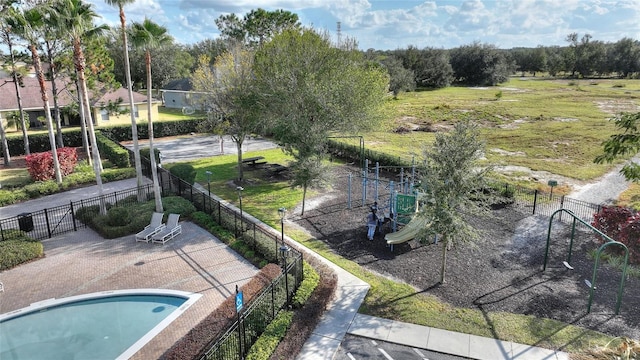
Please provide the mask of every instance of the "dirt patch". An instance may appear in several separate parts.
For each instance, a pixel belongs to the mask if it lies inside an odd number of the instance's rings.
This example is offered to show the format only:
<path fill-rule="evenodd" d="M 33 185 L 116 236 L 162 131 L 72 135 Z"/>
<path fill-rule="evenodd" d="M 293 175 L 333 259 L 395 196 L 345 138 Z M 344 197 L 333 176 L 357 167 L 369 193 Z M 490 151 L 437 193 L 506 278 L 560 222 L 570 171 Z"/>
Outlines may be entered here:
<path fill-rule="evenodd" d="M 553 319 L 618 336 L 640 337 L 640 280 L 633 278 L 627 279 L 620 315 L 614 315 L 616 296 L 621 274 L 603 265 L 598 272 L 597 287 L 590 315 L 586 313 L 589 291 L 583 280 L 591 279 L 594 261 L 587 255 L 588 250 L 597 246 L 594 237 L 586 232 L 578 232 L 574 244 L 571 264 L 575 270 L 569 271 L 561 265 L 566 258 L 571 229 L 565 226 L 555 226 L 552 235 L 549 265 L 546 272 L 542 271 L 548 223 L 548 218 L 532 217 L 517 208 L 509 207 L 493 211 L 492 217 L 471 219 L 473 226 L 482 232 L 481 239 L 476 245 L 458 245 L 448 255 L 446 285 L 439 284 L 442 247 L 438 244 L 422 244 L 415 240 L 396 245 L 392 252 L 383 239 L 387 229 L 376 235 L 373 242 L 366 240 L 365 218 L 372 200 L 362 206 L 361 199 L 352 203 L 353 207 L 348 209 L 346 203 L 345 184 L 334 184 L 330 197 L 325 194 L 305 210 L 305 216 L 290 219 L 328 245 L 336 253 L 373 271 L 398 281 L 402 281 L 455 306 L 490 311 L 503 311 Z"/>

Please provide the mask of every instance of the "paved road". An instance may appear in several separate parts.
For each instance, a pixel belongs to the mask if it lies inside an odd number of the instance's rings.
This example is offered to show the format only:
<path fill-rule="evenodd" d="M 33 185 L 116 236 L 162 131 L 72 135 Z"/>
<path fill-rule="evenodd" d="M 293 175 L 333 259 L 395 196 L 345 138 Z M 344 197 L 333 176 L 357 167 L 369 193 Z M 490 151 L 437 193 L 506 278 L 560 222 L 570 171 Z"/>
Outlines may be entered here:
<path fill-rule="evenodd" d="M 346 335 L 339 348 L 333 360 L 369 360 L 373 359 L 396 360 L 459 360 L 468 358 L 439 353 L 423 349 L 407 346 L 351 335 Z"/>
<path fill-rule="evenodd" d="M 167 139 L 160 138 L 154 140 L 154 147 L 158 148 L 162 156 L 163 163 L 186 161 L 225 154 L 237 154 L 237 146 L 228 135 L 223 137 L 222 147 L 218 136 L 197 134 L 197 135 L 176 137 Z M 243 142 L 243 152 L 264 150 L 277 148 L 277 144 L 260 137 L 248 138 Z M 148 140 L 140 140 L 139 145 L 142 147 L 148 147 Z M 121 143 L 129 149 L 133 148 L 130 142 Z"/>

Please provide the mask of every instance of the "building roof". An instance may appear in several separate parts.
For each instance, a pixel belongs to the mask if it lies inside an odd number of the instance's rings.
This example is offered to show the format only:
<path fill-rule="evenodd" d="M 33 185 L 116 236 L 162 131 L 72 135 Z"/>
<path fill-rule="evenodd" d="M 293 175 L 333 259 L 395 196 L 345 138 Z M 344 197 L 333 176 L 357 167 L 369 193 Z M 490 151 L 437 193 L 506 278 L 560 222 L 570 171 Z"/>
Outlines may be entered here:
<path fill-rule="evenodd" d="M 93 102 L 92 106 L 97 106 L 101 107 L 108 104 L 110 102 L 116 102 L 121 100 L 123 104 L 129 104 L 128 99 L 128 92 L 126 88 L 121 87 L 117 89 L 106 93 L 101 97 Z M 143 103 L 147 103 L 147 97 L 144 95 L 133 91 L 133 96 L 134 104 Z"/>
<path fill-rule="evenodd" d="M 30 110 L 43 109 L 43 103 L 39 84 L 37 78 L 27 77 L 23 77 L 23 86 L 20 87 L 20 93 L 24 110 Z M 11 78 L 0 78 L 0 111 L 14 111 L 18 109 L 17 99 L 15 91 L 15 87 Z M 56 81 L 58 92 L 58 101 L 60 106 L 66 106 L 75 102 L 75 85 L 64 81 Z M 116 101 L 121 97 L 123 100 L 123 105 L 128 105 L 128 98 L 127 89 L 121 87 L 115 90 L 105 92 L 101 97 L 93 101 L 92 106 L 96 106 L 101 107 L 111 101 Z M 146 96 L 133 91 L 134 103 L 146 103 Z M 46 80 L 47 92 L 50 105 L 53 107 L 53 98 L 51 82 Z"/>
<path fill-rule="evenodd" d="M 185 91 L 189 91 L 193 90 L 193 86 L 190 78 L 182 78 L 184 79 L 174 80 L 168 83 L 164 86 L 162 90 L 172 90 Z"/>

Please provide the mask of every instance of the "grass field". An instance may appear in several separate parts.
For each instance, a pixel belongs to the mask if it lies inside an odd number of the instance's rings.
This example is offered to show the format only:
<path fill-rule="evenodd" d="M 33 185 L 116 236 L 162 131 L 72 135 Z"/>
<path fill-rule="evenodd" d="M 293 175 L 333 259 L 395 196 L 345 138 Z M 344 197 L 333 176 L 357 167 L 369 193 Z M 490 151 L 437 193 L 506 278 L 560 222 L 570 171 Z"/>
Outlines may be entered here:
<path fill-rule="evenodd" d="M 486 157 L 490 163 L 498 165 L 517 165 L 548 172 L 580 180 L 594 179 L 606 173 L 612 165 L 594 165 L 593 160 L 601 151 L 601 143 L 615 132 L 615 128 L 609 119 L 622 111 L 638 111 L 638 97 L 640 93 L 640 82 L 636 80 L 548 80 L 528 78 L 524 79 L 515 78 L 501 86 L 488 88 L 452 87 L 430 91 L 421 91 L 402 94 L 390 104 L 392 117 L 381 130 L 364 133 L 366 147 L 393 154 L 409 159 L 413 156 L 420 159 L 424 145 L 429 145 L 434 139 L 434 129 L 450 127 L 454 122 L 463 119 L 470 119 L 480 124 L 486 141 Z M 397 133 L 392 131 L 401 127 L 414 130 L 406 133 Z M 496 96 L 498 92 L 502 94 L 500 98 Z"/>

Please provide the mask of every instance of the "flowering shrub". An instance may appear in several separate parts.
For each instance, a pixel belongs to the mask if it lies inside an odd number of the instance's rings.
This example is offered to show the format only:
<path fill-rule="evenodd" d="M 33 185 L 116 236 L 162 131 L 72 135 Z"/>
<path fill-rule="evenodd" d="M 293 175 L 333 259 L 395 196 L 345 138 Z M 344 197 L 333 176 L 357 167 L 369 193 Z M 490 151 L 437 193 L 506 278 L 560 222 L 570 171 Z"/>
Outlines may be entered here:
<path fill-rule="evenodd" d="M 624 244 L 628 247 L 631 262 L 636 263 L 640 263 L 640 214 L 628 208 L 616 207 L 603 207 L 600 212 L 594 215 L 593 226 L 611 238 Z M 604 243 L 605 239 L 598 235 L 599 240 Z"/>
<path fill-rule="evenodd" d="M 55 173 L 52 156 L 51 152 L 42 152 L 28 155 L 25 159 L 26 161 L 27 169 L 32 179 L 36 181 L 42 181 L 56 178 L 55 177 Z M 65 147 L 57 150 L 58 159 L 62 176 L 65 176 L 73 172 L 77 163 L 77 155 L 76 148 Z"/>

